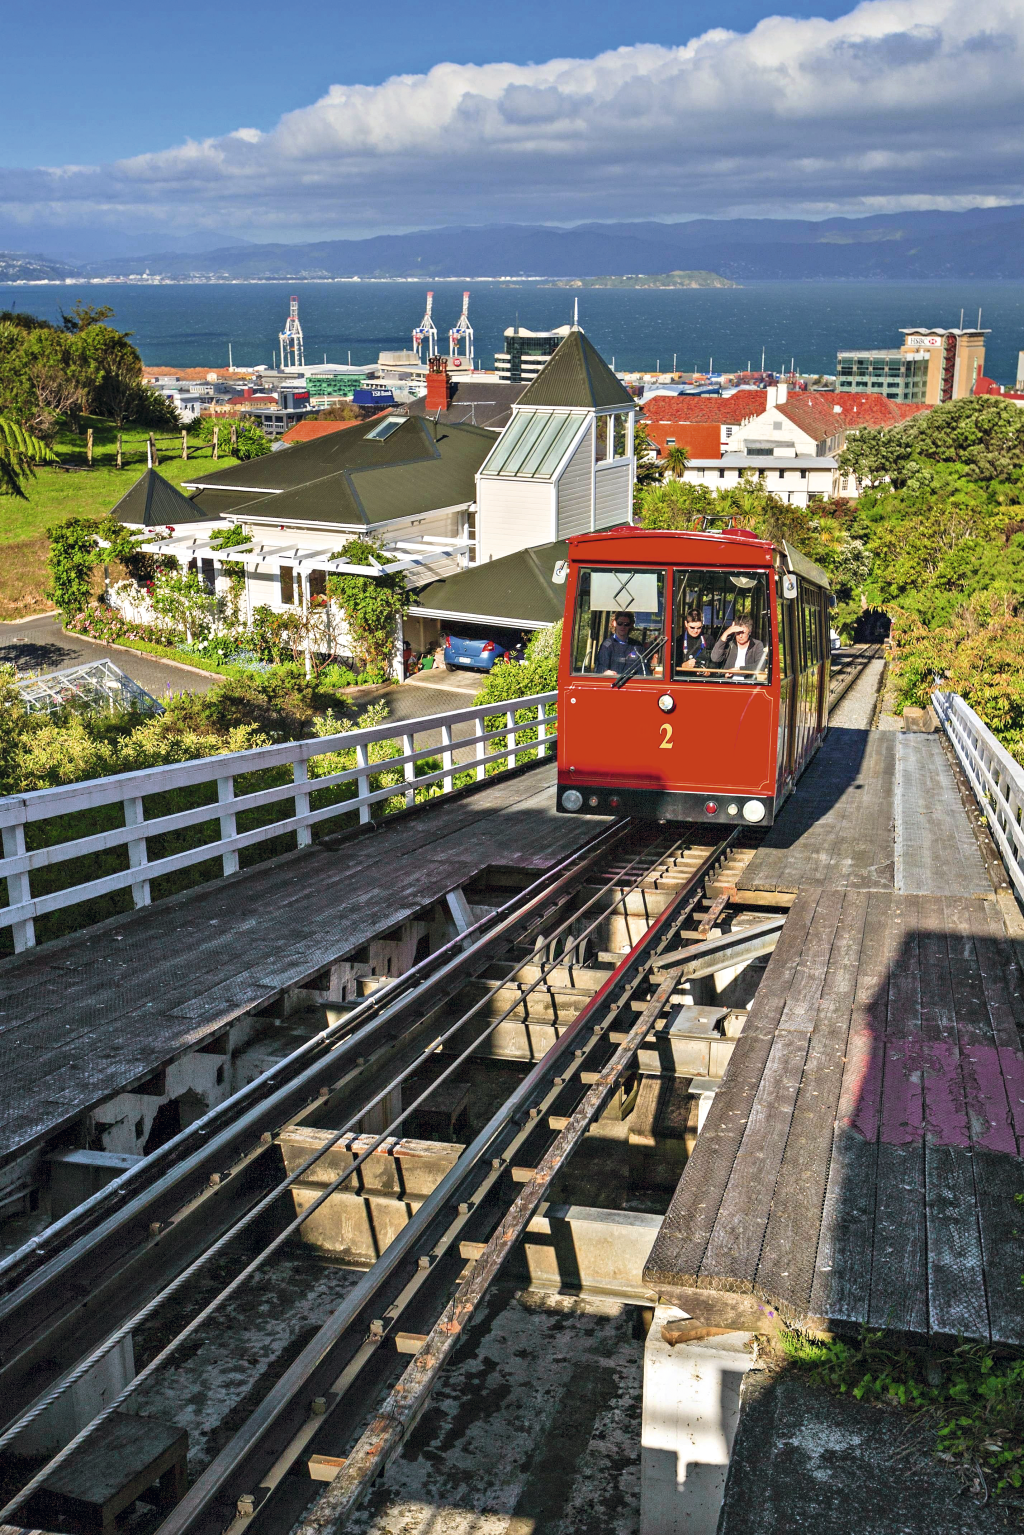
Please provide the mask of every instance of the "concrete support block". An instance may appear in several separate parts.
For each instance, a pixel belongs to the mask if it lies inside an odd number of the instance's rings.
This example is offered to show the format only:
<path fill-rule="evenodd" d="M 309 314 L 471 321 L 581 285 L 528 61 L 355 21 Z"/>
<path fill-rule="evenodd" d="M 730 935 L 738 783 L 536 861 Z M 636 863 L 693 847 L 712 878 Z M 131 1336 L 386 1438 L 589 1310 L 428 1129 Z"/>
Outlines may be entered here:
<path fill-rule="evenodd" d="M 119 1153 L 81 1149 L 57 1153 L 46 1158 L 50 1176 L 50 1214 L 53 1221 L 60 1219 L 139 1162 L 142 1158 L 137 1154 Z"/>
<path fill-rule="evenodd" d="M 752 1333 L 733 1333 L 685 1344 L 668 1345 L 662 1338 L 662 1325 L 681 1316 L 678 1308 L 657 1306 L 645 1349 L 642 1424 L 641 1481 L 641 1535 L 715 1535 L 739 1415 L 741 1382 L 754 1360 L 749 1350 Z"/>
<path fill-rule="evenodd" d="M 135 1376 L 135 1369 L 132 1337 L 128 1336 L 93 1366 L 88 1373 L 22 1431 L 11 1447 L 16 1453 L 24 1455 L 51 1455 L 66 1446 L 82 1428 L 113 1401 Z"/>
<path fill-rule="evenodd" d="M 575 1206 L 549 1205 L 529 1222 L 522 1246 L 522 1258 L 527 1268 L 531 1289 L 548 1292 L 606 1296 L 650 1304 L 655 1297 L 643 1282 L 643 1270 L 663 1220 L 658 1215 Z"/>

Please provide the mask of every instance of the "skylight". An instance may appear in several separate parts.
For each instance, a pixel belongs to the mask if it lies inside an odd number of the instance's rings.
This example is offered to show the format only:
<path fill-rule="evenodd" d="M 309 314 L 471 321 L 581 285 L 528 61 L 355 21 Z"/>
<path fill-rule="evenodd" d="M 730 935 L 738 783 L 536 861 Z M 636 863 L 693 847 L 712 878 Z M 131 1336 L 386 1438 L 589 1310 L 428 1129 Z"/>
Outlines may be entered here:
<path fill-rule="evenodd" d="M 400 427 L 407 418 L 398 416 L 387 418 L 365 434 L 364 440 L 370 440 L 381 441 L 387 438 Z"/>
<path fill-rule="evenodd" d="M 483 467 L 482 473 L 508 477 L 551 479 L 581 424 L 580 416 L 539 410 L 517 412 Z"/>

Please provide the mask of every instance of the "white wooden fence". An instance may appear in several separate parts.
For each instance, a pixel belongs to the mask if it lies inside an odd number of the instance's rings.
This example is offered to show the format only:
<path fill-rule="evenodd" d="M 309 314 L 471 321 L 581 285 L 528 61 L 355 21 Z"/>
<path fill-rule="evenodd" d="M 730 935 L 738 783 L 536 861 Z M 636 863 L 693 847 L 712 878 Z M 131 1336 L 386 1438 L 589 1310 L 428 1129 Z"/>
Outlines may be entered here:
<path fill-rule="evenodd" d="M 938 691 L 932 694 L 932 705 L 948 736 L 984 813 L 1011 880 L 1020 896 L 1024 898 L 1024 829 L 1021 824 L 1024 811 L 1024 770 L 1001 744 L 973 710 L 957 695 Z"/>
<path fill-rule="evenodd" d="M 298 848 L 310 844 L 314 824 L 357 814 L 360 823 L 370 822 L 373 805 L 401 797 L 411 807 L 417 790 L 439 784 L 442 795 L 452 792 L 455 775 L 471 769 L 483 781 L 489 765 L 503 761 L 511 769 L 527 751 L 546 758 L 556 737 L 553 709 L 557 694 L 551 691 L 501 704 L 478 706 L 365 729 L 153 768 L 0 799 L 3 852 L 0 877 L 7 880 L 8 905 L 0 908 L 0 927 L 12 927 L 16 953 L 35 945 L 34 919 L 130 886 L 136 908 L 149 904 L 151 880 L 220 856 L 224 876 L 238 872 L 240 850 L 294 832 Z M 26 850 L 26 827 L 61 816 L 111 805 L 123 805 L 123 826 Z M 33 897 L 30 882 L 33 871 L 127 846 L 129 868 Z M 215 783 L 218 801 L 147 820 L 143 803 L 153 795 Z M 219 836 L 200 845 L 150 861 L 148 838 L 217 821 Z M 290 783 L 237 795 L 234 781 L 242 775 L 290 766 Z M 237 818 L 242 812 L 291 800 L 294 813 L 244 832 L 237 831 Z M 324 754 L 355 751 L 355 765 L 339 772 L 310 777 L 309 763 Z M 356 795 L 312 810 L 311 794 L 355 782 Z M 376 743 L 401 741 L 401 753 L 371 761 L 371 749 Z M 402 784 L 373 788 L 371 779 L 401 769 Z M 417 775 L 417 764 L 439 757 L 441 768 Z M 505 714 L 505 723 L 499 729 L 486 730 L 485 720 Z M 529 710 L 537 715 L 528 722 L 516 721 L 516 714 Z M 416 736 L 433 735 L 434 744 L 416 746 Z"/>

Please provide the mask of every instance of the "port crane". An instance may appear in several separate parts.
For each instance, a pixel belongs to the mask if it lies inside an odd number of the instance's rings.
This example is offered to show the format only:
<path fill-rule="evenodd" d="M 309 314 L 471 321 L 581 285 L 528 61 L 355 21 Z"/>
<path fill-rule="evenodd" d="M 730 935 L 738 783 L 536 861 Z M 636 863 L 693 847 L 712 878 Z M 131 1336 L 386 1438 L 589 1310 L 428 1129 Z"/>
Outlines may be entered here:
<path fill-rule="evenodd" d="M 463 304 L 459 320 L 449 333 L 449 356 L 454 366 L 461 366 L 460 345 L 465 342 L 465 361 L 469 368 L 473 368 L 473 331 L 468 318 L 468 306 L 470 294 L 467 290 L 463 295 Z"/>
<path fill-rule="evenodd" d="M 435 356 L 437 352 L 438 332 L 432 319 L 433 291 L 428 291 L 424 316 L 420 323 L 412 332 L 413 349 L 420 357 L 425 340 L 428 348 L 428 358 Z"/>
<path fill-rule="evenodd" d="M 298 296 L 291 296 L 289 314 L 283 330 L 279 335 L 280 347 L 280 366 L 300 369 L 304 367 L 303 335 L 298 315 Z"/>

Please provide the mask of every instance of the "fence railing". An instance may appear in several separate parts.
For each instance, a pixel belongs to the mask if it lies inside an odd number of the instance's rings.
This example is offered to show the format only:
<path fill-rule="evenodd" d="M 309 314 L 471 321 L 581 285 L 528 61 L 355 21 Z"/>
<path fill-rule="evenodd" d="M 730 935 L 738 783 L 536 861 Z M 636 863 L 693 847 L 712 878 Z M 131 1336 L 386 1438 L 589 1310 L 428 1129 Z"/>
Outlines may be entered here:
<path fill-rule="evenodd" d="M 948 736 L 984 813 L 1008 873 L 1019 895 L 1024 897 L 1024 768 L 1014 759 L 972 709 L 958 695 L 938 691 L 932 694 L 932 705 Z"/>
<path fill-rule="evenodd" d="M 8 905 L 0 908 L 0 928 L 12 927 L 16 953 L 35 945 L 35 919 L 130 887 L 136 908 L 150 904 L 152 880 L 220 856 L 223 875 L 237 873 L 241 850 L 291 833 L 300 848 L 310 844 L 313 826 L 338 818 L 357 816 L 360 824 L 371 821 L 373 806 L 396 799 L 411 807 L 418 791 L 436 785 L 442 795 L 452 792 L 456 776 L 469 772 L 482 781 L 493 763 L 512 769 L 523 755 L 547 757 L 556 738 L 555 691 L 327 736 L 152 768 L 0 799 L 3 852 L 0 875 L 6 882 Z M 31 877 L 61 864 L 127 848 L 127 867 L 34 896 Z M 57 826 L 33 837 L 31 827 L 85 811 L 110 810 L 123 806 L 123 824 L 82 836 L 70 828 L 64 841 Z M 213 839 L 151 860 L 149 840 L 200 826 L 217 822 Z M 146 802 L 174 790 L 201 790 L 205 784 L 216 799 L 168 814 L 146 815 Z M 236 779 L 270 769 L 290 769 L 290 781 L 236 795 Z M 240 832 L 236 823 L 242 814 L 292 801 L 291 813 Z M 311 776 L 310 765 L 322 756 L 340 752 L 354 755 L 354 766 Z M 311 797 L 354 784 L 355 793 L 312 808 Z M 395 755 L 381 755 L 379 743 L 402 743 Z M 504 724 L 487 730 L 486 721 L 504 715 Z M 394 779 L 400 769 L 401 779 L 380 786 L 381 775 Z M 416 737 L 434 736 L 432 743 L 417 746 Z M 28 848 L 25 833 L 44 844 Z"/>

